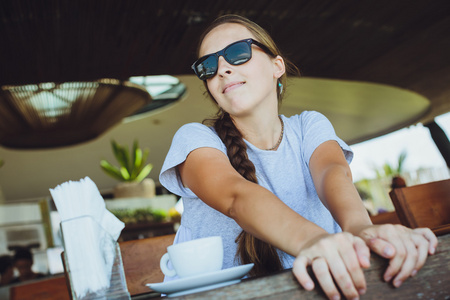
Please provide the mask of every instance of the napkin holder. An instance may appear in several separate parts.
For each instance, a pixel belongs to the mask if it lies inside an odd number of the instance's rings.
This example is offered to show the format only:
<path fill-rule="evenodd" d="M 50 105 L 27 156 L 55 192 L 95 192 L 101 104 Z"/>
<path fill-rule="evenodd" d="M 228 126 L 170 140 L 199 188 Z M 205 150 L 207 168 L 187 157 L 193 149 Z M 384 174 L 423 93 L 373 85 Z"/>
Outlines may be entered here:
<path fill-rule="evenodd" d="M 120 247 L 116 240 L 97 222 L 90 216 L 82 216 L 60 222 L 64 248 L 64 267 L 70 283 L 70 289 L 73 300 L 98 300 L 102 299 L 121 300 L 127 300 L 131 298 L 127 288 Z"/>

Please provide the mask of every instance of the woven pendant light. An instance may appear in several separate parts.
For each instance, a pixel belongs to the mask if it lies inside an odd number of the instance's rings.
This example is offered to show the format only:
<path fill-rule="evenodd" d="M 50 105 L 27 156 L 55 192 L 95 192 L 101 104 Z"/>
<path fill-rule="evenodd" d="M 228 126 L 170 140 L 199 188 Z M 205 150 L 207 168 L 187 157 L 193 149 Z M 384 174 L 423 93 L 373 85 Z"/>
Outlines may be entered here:
<path fill-rule="evenodd" d="M 72 145 L 94 139 L 145 105 L 149 104 L 152 100 L 150 95 L 144 87 L 127 81 L 121 81 L 114 79 L 102 79 L 97 81 L 87 82 L 46 83 L 15 86 L 3 86 L 0 91 L 0 145 L 8 148 L 23 149 L 51 148 Z"/>

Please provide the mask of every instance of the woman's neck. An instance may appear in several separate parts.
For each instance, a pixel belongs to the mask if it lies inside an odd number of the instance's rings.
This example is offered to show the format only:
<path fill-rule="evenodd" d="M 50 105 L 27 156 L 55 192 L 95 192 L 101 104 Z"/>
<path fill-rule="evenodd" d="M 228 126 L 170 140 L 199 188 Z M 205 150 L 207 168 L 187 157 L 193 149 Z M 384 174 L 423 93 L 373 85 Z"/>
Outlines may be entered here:
<path fill-rule="evenodd" d="M 281 142 L 282 138 L 284 134 L 284 125 L 280 117 L 276 114 L 272 114 L 272 115 L 265 118 L 257 117 L 259 118 L 233 118 L 234 123 L 241 133 L 246 140 L 256 147 L 263 150 L 276 150 Z"/>

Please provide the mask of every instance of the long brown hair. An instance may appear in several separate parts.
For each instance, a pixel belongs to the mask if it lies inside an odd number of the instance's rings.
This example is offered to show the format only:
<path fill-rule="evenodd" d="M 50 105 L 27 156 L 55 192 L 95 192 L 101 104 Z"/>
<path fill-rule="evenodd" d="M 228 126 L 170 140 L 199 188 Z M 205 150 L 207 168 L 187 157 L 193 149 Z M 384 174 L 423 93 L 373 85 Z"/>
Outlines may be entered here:
<path fill-rule="evenodd" d="M 206 119 L 202 122 L 214 127 L 218 135 L 226 146 L 228 156 L 232 165 L 238 173 L 251 182 L 258 183 L 254 164 L 249 159 L 246 151 L 247 147 L 244 141 L 241 133 L 236 127 L 232 119 L 228 113 L 219 108 L 219 110 L 214 118 L 210 119 Z M 254 263 L 255 265 L 249 275 L 253 276 L 272 273 L 281 270 L 283 267 L 275 247 L 263 241 L 244 231 L 242 231 L 236 239 L 236 243 L 238 243 L 236 256 L 242 264 Z M 236 15 L 225 15 L 216 19 L 204 32 L 200 39 L 197 54 L 199 57 L 199 50 L 205 36 L 213 29 L 222 24 L 231 23 L 241 24 L 245 27 L 253 34 L 254 38 L 266 46 L 271 51 L 271 56 L 275 57 L 281 53 L 270 36 L 264 29 L 255 23 L 243 17 Z M 285 92 L 285 88 L 281 89 L 277 84 L 278 103 L 280 104 Z M 297 68 L 285 60 L 287 70 L 298 74 Z M 286 72 L 277 81 L 286 87 Z M 208 89 L 205 81 L 204 83 L 207 91 L 211 98 L 215 101 Z"/>

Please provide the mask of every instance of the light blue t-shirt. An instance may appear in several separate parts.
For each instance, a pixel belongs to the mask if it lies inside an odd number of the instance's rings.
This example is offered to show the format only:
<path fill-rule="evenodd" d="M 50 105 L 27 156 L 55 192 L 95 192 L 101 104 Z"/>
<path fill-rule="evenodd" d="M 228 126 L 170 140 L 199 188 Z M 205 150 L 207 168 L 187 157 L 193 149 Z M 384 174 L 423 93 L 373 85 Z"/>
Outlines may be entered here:
<path fill-rule="evenodd" d="M 281 116 L 284 123 L 284 135 L 280 145 L 276 151 L 261 150 L 246 141 L 248 156 L 255 166 L 259 184 L 272 192 L 292 209 L 310 221 L 315 223 L 330 233 L 341 232 L 340 228 L 318 197 L 309 169 L 309 161 L 312 154 L 319 145 L 328 140 L 334 140 L 338 142 L 343 151 L 348 162 L 352 159 L 353 153 L 347 144 L 337 137 L 331 124 L 327 118 L 318 112 L 306 111 L 301 114 L 290 117 Z M 184 187 L 176 170 L 176 166 L 184 162 L 189 153 L 197 148 L 206 147 L 216 148 L 226 154 L 226 148 L 213 128 L 197 123 L 191 123 L 183 126 L 178 130 L 174 137 L 160 174 L 160 183 L 171 192 L 182 197 L 184 209 L 179 230 L 178 229 L 174 243 L 210 236 L 222 235 L 224 248 L 224 258 L 223 269 L 239 265 L 236 259 L 236 246 L 235 239 L 242 230 L 235 221 L 207 205 L 188 188 Z M 279 250 L 279 254 L 285 268 L 291 268 L 295 258 Z"/>

